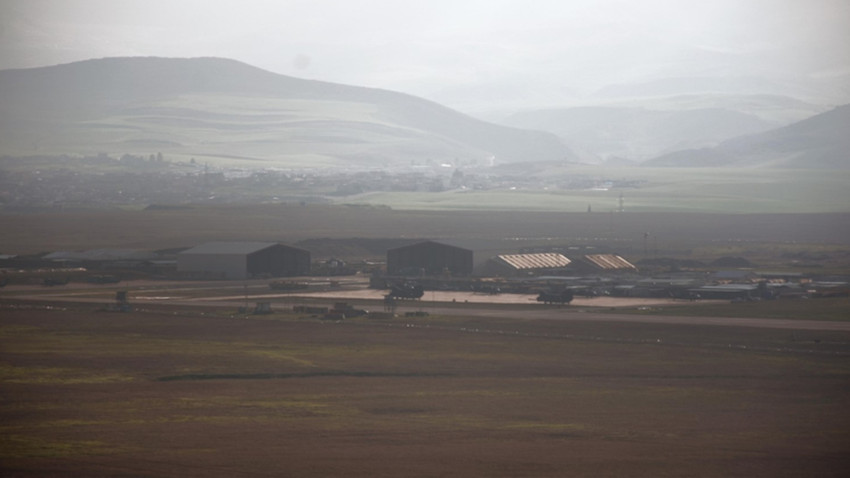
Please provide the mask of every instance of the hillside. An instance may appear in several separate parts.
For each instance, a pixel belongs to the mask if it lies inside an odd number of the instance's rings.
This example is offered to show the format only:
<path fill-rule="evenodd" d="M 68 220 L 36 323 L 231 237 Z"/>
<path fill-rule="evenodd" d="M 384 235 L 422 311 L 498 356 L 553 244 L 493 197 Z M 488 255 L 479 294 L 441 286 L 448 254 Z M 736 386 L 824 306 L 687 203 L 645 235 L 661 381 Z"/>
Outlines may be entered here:
<path fill-rule="evenodd" d="M 755 115 L 723 108 L 701 107 L 690 109 L 652 109 L 641 106 L 595 106 L 521 112 L 511 116 L 500 123 L 510 126 L 552 132 L 578 151 L 595 158 L 599 161 L 617 158 L 640 161 L 676 150 L 713 146 L 722 141 L 742 134 L 766 131 L 776 125 Z"/>
<path fill-rule="evenodd" d="M 802 121 L 780 128 L 758 134 L 741 136 L 725 141 L 713 148 L 685 150 L 665 155 L 643 163 L 647 166 L 674 167 L 700 167 L 721 166 L 776 167 L 796 169 L 850 169 L 850 158 L 848 154 L 850 147 L 850 105 L 845 105 Z"/>
<path fill-rule="evenodd" d="M 34 69 L 0 71 L 0 154 L 10 155 L 107 153 L 111 155 L 164 153 L 167 157 L 238 160 L 245 164 L 283 167 L 358 166 L 393 166 L 430 161 L 474 164 L 495 157 L 498 162 L 573 159 L 572 152 L 553 135 L 488 124 L 426 100 L 395 92 L 300 79 L 271 73 L 233 60 L 219 59 L 109 58 Z"/>

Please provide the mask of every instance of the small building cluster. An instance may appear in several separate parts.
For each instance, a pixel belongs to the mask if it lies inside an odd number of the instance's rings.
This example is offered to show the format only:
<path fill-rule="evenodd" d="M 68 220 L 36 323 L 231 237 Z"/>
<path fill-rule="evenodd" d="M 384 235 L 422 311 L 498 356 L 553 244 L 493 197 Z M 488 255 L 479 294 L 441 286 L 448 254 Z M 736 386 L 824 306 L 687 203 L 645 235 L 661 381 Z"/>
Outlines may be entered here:
<path fill-rule="evenodd" d="M 593 296 L 604 295 L 626 297 L 658 297 L 688 299 L 757 300 L 783 297 L 818 296 L 820 290 L 836 290 L 833 283 L 817 283 L 793 275 L 759 274 L 752 271 L 683 272 L 655 277 L 639 275 L 637 266 L 617 254 L 580 254 L 570 257 L 560 253 L 549 252 L 497 255 L 488 260 L 479 274 L 472 275 L 473 251 L 456 246 L 432 241 L 425 241 L 388 250 L 386 275 L 372 278 L 372 287 L 379 288 L 416 284 L 430 290 L 464 290 L 486 293 L 513 292 L 520 293 L 556 291 L 569 291 L 578 295 Z"/>
<path fill-rule="evenodd" d="M 365 263 L 368 267 L 354 268 L 335 258 L 313 266 L 309 250 L 274 242 L 209 242 L 194 247 L 153 253 L 119 249 L 96 249 L 79 252 L 56 252 L 36 257 L 0 256 L 0 268 L 4 269 L 3 285 L 14 279 L 9 270 L 29 270 L 40 274 L 29 279 L 42 281 L 43 285 L 61 285 L 73 280 L 102 284 L 119 282 L 123 278 L 135 276 L 213 280 L 267 279 L 312 275 L 332 276 L 359 273 L 371 274 L 370 287 L 395 290 L 401 298 L 427 290 L 455 290 L 482 293 L 566 293 L 591 296 L 604 295 L 627 297 L 664 297 L 690 299 L 754 300 L 784 297 L 813 297 L 850 291 L 847 278 L 824 278 L 816 281 L 794 273 L 756 273 L 752 268 L 709 272 L 705 269 L 638 275 L 638 268 L 625 258 L 613 253 L 587 254 L 574 247 L 576 253 L 546 252 L 499 254 L 476 264 L 473 251 L 458 244 L 424 240 L 386 249 L 386 268 L 381 268 L 379 263 Z M 278 279 L 269 285 L 276 289 L 290 289 L 296 282 Z"/>

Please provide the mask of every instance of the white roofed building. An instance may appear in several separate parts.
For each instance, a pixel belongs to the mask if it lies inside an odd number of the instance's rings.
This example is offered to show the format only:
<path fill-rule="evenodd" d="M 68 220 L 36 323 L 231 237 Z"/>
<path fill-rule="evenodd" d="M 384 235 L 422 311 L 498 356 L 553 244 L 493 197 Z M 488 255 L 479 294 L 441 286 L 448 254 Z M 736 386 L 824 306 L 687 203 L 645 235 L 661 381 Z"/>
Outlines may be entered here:
<path fill-rule="evenodd" d="M 568 267 L 571 263 L 570 259 L 559 253 L 531 253 L 527 254 L 505 254 L 496 256 L 491 259 L 488 264 L 488 272 L 498 275 L 537 275 L 543 273 L 552 273 Z"/>

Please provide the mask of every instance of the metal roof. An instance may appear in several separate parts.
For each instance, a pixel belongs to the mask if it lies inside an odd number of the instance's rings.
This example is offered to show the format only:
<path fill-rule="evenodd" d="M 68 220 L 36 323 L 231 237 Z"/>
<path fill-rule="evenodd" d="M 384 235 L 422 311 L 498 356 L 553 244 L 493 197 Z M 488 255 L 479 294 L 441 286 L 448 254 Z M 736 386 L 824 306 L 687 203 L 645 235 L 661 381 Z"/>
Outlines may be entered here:
<path fill-rule="evenodd" d="M 715 272 L 712 276 L 713 279 L 740 279 L 745 279 L 757 276 L 755 272 L 751 271 L 729 270 Z"/>
<path fill-rule="evenodd" d="M 726 284 L 724 285 L 707 285 L 692 289 L 690 290 L 699 291 L 712 291 L 731 292 L 754 291 L 758 289 L 758 285 L 742 284 Z"/>
<path fill-rule="evenodd" d="M 515 254 L 499 255 L 496 257 L 511 267 L 519 270 L 532 269 L 548 269 L 564 267 L 570 264 L 570 260 L 561 254 L 557 253 L 533 253 L 531 254 Z"/>
<path fill-rule="evenodd" d="M 45 255 L 43 259 L 57 261 L 117 261 L 138 260 L 142 261 L 152 259 L 158 256 L 154 253 L 127 249 L 95 249 L 83 251 L 58 251 Z"/>
<path fill-rule="evenodd" d="M 179 254 L 249 254 L 277 245 L 277 243 L 269 242 L 210 242 L 188 249 Z"/>
<path fill-rule="evenodd" d="M 602 269 L 608 270 L 627 269 L 637 269 L 635 266 L 620 256 L 613 254 L 596 254 L 594 255 L 585 255 L 584 258 L 591 263 Z"/>
<path fill-rule="evenodd" d="M 448 241 L 442 240 L 438 241 L 434 240 L 421 240 L 423 241 L 411 242 L 411 243 L 389 249 L 388 251 L 394 251 L 403 249 L 433 246 L 443 247 L 470 251 L 471 249 L 462 246 L 459 241 Z"/>

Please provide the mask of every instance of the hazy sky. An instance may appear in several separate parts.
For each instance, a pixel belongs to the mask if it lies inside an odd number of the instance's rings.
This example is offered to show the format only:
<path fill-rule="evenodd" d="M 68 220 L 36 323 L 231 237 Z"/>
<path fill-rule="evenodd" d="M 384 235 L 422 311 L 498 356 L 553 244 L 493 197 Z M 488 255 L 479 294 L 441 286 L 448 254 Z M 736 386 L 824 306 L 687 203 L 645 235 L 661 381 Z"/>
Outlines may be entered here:
<path fill-rule="evenodd" d="M 333 82 L 385 88 L 418 95 L 467 111 L 532 106 L 556 106 L 592 96 L 608 85 L 632 85 L 670 78 L 721 78 L 731 93 L 763 88 L 839 102 L 850 99 L 850 0 L 413 0 L 0 0 L 0 69 L 34 67 L 109 56 L 228 57 L 279 73 Z"/>

